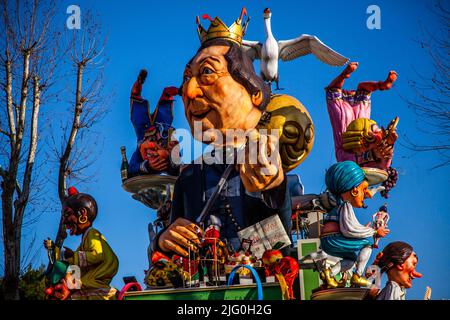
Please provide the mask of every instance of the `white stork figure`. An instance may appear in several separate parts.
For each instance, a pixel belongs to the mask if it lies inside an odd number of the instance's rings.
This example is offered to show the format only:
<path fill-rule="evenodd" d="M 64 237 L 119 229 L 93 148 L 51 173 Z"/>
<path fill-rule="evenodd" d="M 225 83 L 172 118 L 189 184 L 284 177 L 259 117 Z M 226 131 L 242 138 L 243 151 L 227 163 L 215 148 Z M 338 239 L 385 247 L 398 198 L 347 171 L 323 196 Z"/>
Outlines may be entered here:
<path fill-rule="evenodd" d="M 279 90 L 278 81 L 279 81 L 278 68 L 278 59 L 285 61 L 289 61 L 301 56 L 312 53 L 320 60 L 325 63 L 334 66 L 342 66 L 350 60 L 341 55 L 327 46 L 315 36 L 304 34 L 297 38 L 283 41 L 277 41 L 272 34 L 270 21 L 271 15 L 270 9 L 266 8 L 263 15 L 265 26 L 266 39 L 264 43 L 254 41 L 242 40 L 242 49 L 252 60 L 261 59 L 260 68 L 262 78 L 269 83 L 276 82 L 276 89 Z"/>

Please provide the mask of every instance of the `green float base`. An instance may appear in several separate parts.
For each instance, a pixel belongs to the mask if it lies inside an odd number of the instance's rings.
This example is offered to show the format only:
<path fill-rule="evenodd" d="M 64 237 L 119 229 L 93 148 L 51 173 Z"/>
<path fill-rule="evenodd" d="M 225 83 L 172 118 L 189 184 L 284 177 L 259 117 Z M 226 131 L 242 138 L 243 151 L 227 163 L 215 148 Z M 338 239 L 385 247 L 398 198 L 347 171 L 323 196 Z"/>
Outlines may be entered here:
<path fill-rule="evenodd" d="M 126 292 L 123 298 L 125 300 L 257 300 L 257 285 L 232 285 L 234 286 L 229 286 L 193 288 L 163 289 L 146 290 L 142 291 Z M 263 284 L 263 300 L 282 300 L 282 295 L 280 287 L 278 283 L 271 283 L 267 284 Z"/>

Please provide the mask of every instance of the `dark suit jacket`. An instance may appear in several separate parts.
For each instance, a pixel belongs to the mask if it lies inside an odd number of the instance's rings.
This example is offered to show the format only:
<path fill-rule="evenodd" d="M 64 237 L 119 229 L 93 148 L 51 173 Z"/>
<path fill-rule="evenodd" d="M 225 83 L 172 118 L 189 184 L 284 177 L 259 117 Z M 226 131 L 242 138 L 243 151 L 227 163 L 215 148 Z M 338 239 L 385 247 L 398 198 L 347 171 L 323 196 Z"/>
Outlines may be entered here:
<path fill-rule="evenodd" d="M 271 216 L 275 214 L 278 214 L 288 235 L 290 235 L 291 223 L 291 202 L 290 195 L 287 189 L 287 181 L 286 176 L 283 183 L 279 186 L 270 190 L 255 195 L 247 194 L 241 180 L 240 183 L 240 196 L 244 198 L 238 203 L 231 203 L 233 212 L 237 215 L 242 214 L 244 223 L 240 226 L 244 228 Z M 174 222 L 177 218 L 182 217 L 194 222 L 204 208 L 206 202 L 203 198 L 204 184 L 204 172 L 207 166 L 222 166 L 217 170 L 225 170 L 226 165 L 209 165 L 191 164 L 182 170 L 175 184 L 174 191 L 170 223 Z M 239 173 L 233 170 L 228 180 Z M 157 241 L 155 249 L 158 250 Z M 217 183 L 220 177 L 221 176 L 217 176 Z M 218 197 L 217 202 L 222 200 Z"/>

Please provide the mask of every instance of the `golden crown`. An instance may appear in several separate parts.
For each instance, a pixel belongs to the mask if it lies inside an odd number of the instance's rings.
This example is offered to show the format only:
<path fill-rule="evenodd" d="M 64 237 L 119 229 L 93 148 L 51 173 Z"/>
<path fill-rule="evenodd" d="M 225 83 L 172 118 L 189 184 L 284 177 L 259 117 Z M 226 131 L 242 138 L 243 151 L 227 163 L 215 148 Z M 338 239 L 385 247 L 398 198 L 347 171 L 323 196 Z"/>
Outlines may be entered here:
<path fill-rule="evenodd" d="M 207 31 L 201 26 L 199 15 L 196 19 L 197 25 L 197 29 L 199 37 L 201 44 L 209 40 L 219 38 L 226 39 L 232 41 L 236 43 L 240 46 L 242 42 L 243 37 L 246 31 L 248 23 L 250 19 L 247 14 L 245 7 L 241 11 L 240 17 L 229 27 L 219 18 L 211 19 L 209 15 L 205 14 L 201 17 L 204 19 L 208 19 L 211 23 Z M 247 19 L 243 24 L 243 17 L 246 15 Z"/>

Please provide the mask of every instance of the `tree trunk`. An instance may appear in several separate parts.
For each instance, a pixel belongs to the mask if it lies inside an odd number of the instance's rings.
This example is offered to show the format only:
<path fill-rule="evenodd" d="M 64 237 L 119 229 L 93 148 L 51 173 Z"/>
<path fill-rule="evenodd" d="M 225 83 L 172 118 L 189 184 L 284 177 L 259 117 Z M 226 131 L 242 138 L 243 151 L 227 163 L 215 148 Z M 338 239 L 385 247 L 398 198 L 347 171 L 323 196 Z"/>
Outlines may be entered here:
<path fill-rule="evenodd" d="M 13 188 L 14 184 L 9 183 L 8 179 L 3 179 L 2 204 L 3 230 L 4 254 L 4 264 L 5 262 L 4 276 L 2 284 L 2 289 L 5 300 L 18 300 L 19 298 L 18 284 L 19 278 L 19 270 L 15 268 L 17 259 L 16 255 L 15 236 L 12 222 L 13 208 L 12 202 L 14 190 Z M 20 255 L 19 257 L 19 264 L 20 262 Z"/>
<path fill-rule="evenodd" d="M 26 4 L 16 1 L 15 6 L 7 1 L 0 1 L 0 17 L 3 29 L 2 40 L 3 46 L 0 53 L 0 60 L 2 64 L 2 89 L 5 95 L 5 113 L 8 123 L 8 131 L 0 127 L 0 132 L 8 137 L 9 149 L 5 158 L 5 168 L 0 167 L 2 232 L 4 249 L 4 268 L 2 286 L 3 295 L 6 300 L 19 300 L 19 282 L 22 269 L 21 240 L 24 215 L 30 198 L 33 173 L 38 143 L 38 122 L 41 99 L 41 91 L 50 80 L 53 68 L 46 68 L 54 65 L 52 60 L 57 52 L 53 46 L 48 46 L 49 35 L 55 8 L 54 4 L 44 5 L 38 0 L 33 0 Z M 26 151 L 23 147 L 23 143 L 30 143 Z M 27 112 L 31 109 L 32 114 L 27 119 Z M 42 79 L 38 78 L 38 74 L 44 75 Z M 27 125 L 30 118 L 30 126 Z"/>
<path fill-rule="evenodd" d="M 79 127 L 80 127 L 80 117 L 82 112 L 83 106 L 81 99 L 82 87 L 82 83 L 84 67 L 84 63 L 80 62 L 77 66 L 77 79 L 76 90 L 75 105 L 74 116 L 70 134 L 66 145 L 64 153 L 60 159 L 60 163 L 58 179 L 58 192 L 59 198 L 61 203 L 63 203 L 66 194 L 68 170 L 69 161 L 72 150 L 74 146 Z M 57 235 L 55 242 L 55 246 L 61 247 L 67 235 L 64 227 L 63 218 L 61 214 Z"/>
<path fill-rule="evenodd" d="M 25 129 L 26 104 L 28 93 L 31 49 L 22 51 L 23 57 L 23 62 L 22 79 L 19 110 L 15 125 L 13 115 L 8 114 L 11 136 L 14 140 L 11 139 L 11 153 L 8 170 L 3 172 L 2 195 L 2 207 L 3 229 L 4 253 L 5 269 L 3 283 L 3 293 L 6 300 L 19 300 L 19 280 L 21 268 L 21 235 L 24 212 L 29 198 L 29 189 L 36 151 L 37 145 L 37 122 L 39 113 L 40 99 L 39 83 L 37 77 L 34 78 L 34 83 L 32 120 L 30 138 L 30 147 L 27 158 L 27 162 L 21 192 L 18 186 L 17 179 L 19 165 L 22 148 L 22 143 Z M 5 90 L 7 103 L 8 113 L 12 102 L 11 64 L 8 60 L 5 66 L 6 71 L 7 83 Z"/>

